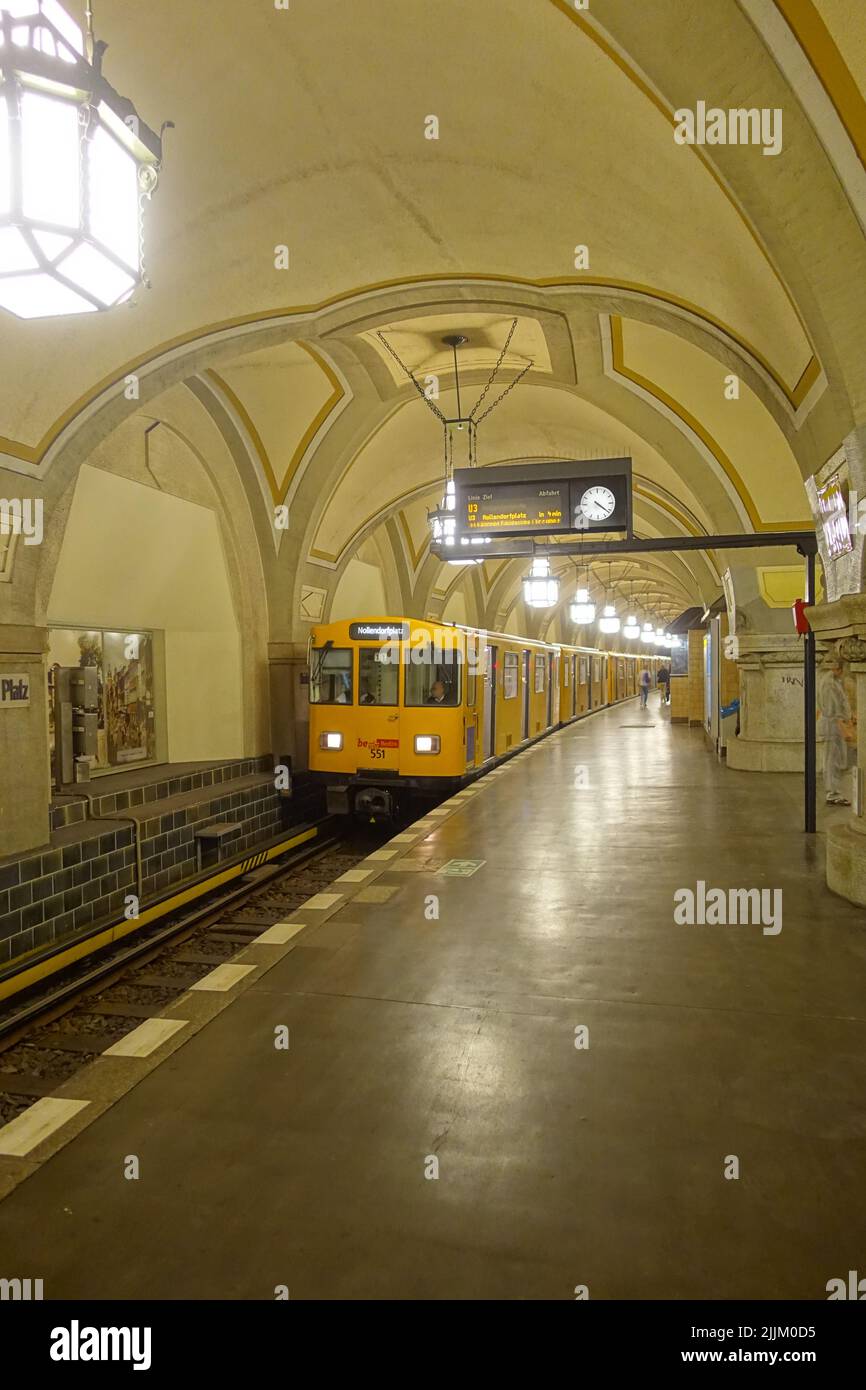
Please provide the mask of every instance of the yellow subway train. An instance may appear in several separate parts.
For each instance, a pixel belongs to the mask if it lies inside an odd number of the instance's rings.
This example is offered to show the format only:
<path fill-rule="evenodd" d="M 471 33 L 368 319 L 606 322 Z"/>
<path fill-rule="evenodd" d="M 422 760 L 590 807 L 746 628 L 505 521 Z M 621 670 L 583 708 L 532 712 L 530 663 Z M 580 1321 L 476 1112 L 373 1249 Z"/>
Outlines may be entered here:
<path fill-rule="evenodd" d="M 379 820 L 395 818 L 419 798 L 441 799 L 530 743 L 580 716 L 637 694 L 639 669 L 647 664 L 654 675 L 662 659 L 556 644 L 461 626 L 406 618 L 375 618 L 318 625 L 312 630 L 309 653 L 309 769 L 326 784 L 328 811 Z"/>

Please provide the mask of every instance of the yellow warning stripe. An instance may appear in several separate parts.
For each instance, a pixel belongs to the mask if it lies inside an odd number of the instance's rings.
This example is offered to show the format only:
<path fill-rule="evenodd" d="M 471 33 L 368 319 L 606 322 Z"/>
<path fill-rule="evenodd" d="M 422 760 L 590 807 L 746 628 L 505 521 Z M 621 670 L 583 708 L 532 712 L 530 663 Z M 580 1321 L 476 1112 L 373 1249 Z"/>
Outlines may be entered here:
<path fill-rule="evenodd" d="M 0 981 L 0 1000 L 10 997 L 110 944 L 118 941 L 142 927 L 193 901 L 216 888 L 264 864 L 287 850 L 317 837 L 319 828 L 313 827 L 224 869 L 204 880 L 191 885 L 141 912 L 138 917 L 116 923 L 85 939 L 71 944 L 65 949 L 33 964 Z"/>

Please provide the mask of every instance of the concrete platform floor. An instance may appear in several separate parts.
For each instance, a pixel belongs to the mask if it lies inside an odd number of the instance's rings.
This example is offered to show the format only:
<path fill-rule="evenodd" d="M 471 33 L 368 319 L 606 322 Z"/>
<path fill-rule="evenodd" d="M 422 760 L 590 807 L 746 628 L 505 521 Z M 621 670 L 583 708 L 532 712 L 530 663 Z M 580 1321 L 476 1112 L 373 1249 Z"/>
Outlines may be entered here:
<path fill-rule="evenodd" d="M 512 761 L 421 840 L 400 842 L 370 892 L 357 883 L 322 925 L 307 927 L 291 950 L 0 1204 L 0 1275 L 42 1277 L 47 1298 L 270 1298 L 284 1284 L 293 1298 L 572 1298 L 579 1284 L 595 1299 L 825 1299 L 827 1280 L 866 1269 L 866 914 L 828 893 L 823 883 L 823 840 L 802 835 L 799 778 L 727 771 L 706 750 L 701 733 L 670 726 L 653 701 L 646 714 L 633 702 L 582 721 Z M 712 886 L 783 889 L 783 930 L 766 936 L 759 925 L 687 926 L 673 920 L 673 892 L 701 880 Z M 470 877 L 452 877 L 439 871 L 451 859 L 484 861 Z M 124 1180 L 124 1161 L 132 1153 L 141 1161 L 138 1181 Z M 274 1050 L 274 1029 L 289 1026 L 290 1050 Z M 573 1045 L 580 1025 L 589 1028 L 588 1050 Z M 430 894 L 439 897 L 439 920 L 427 920 Z M 739 1179 L 725 1178 L 731 1155 L 739 1158 Z M 295 918 L 312 923 L 327 913 L 301 910 Z"/>

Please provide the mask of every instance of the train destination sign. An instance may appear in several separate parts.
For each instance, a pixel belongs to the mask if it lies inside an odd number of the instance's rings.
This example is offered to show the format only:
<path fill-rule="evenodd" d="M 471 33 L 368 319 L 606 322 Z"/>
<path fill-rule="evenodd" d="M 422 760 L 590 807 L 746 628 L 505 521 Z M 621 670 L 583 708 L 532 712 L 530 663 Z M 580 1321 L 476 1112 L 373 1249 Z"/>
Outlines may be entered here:
<path fill-rule="evenodd" d="M 397 622 L 352 622 L 349 626 L 349 639 L 353 641 L 363 640 L 378 641 L 406 641 L 409 637 L 409 624 Z"/>
<path fill-rule="evenodd" d="M 543 464 L 523 464 L 454 470 L 457 534 L 490 536 L 602 531 L 631 533 L 631 459 L 619 458 L 598 460 L 574 460 Z"/>

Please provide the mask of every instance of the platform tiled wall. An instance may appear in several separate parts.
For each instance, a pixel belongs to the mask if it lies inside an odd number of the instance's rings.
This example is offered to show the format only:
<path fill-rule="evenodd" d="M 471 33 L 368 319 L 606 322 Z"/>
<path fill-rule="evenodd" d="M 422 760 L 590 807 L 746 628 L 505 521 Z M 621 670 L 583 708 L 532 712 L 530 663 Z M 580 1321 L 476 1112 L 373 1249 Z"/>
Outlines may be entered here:
<path fill-rule="evenodd" d="M 110 914 L 120 915 L 125 894 L 132 891 L 135 878 L 135 856 L 133 829 L 130 825 L 101 833 L 95 837 L 31 855 L 0 868 L 0 964 L 86 927 Z"/>
<path fill-rule="evenodd" d="M 86 817 L 88 799 L 90 803 L 90 819 L 96 820 L 122 813 L 131 808 L 140 808 L 152 802 L 190 791 L 219 786 L 243 777 L 272 771 L 273 760 L 268 754 L 257 758 L 238 760 L 193 773 L 152 782 L 136 788 L 118 791 L 111 791 L 111 778 L 98 778 L 85 785 L 86 789 L 72 798 L 59 798 L 52 810 L 52 830 L 78 822 Z"/>
<path fill-rule="evenodd" d="M 0 967 L 22 955 L 121 916 L 126 895 L 137 892 L 135 820 L 141 837 L 142 903 L 146 903 L 198 871 L 195 833 L 207 825 L 237 823 L 240 828 L 220 842 L 219 859 L 227 861 L 277 836 L 284 825 L 283 801 L 274 786 L 271 758 L 245 760 L 129 791 L 101 794 L 90 802 L 94 833 L 68 844 L 38 851 L 0 867 Z M 147 817 L 143 810 L 149 801 L 200 791 L 189 805 Z M 79 823 L 85 803 L 70 799 L 57 808 L 71 813 L 70 825 Z M 122 817 L 132 809 L 139 813 L 125 821 L 95 823 L 97 815 Z M 237 778 L 256 779 L 238 787 Z"/>
<path fill-rule="evenodd" d="M 142 822 L 142 858 L 143 895 L 146 899 L 197 872 L 195 832 L 207 825 L 238 823 L 242 828 L 221 842 L 220 858 L 229 859 L 278 834 L 282 824 L 281 801 L 274 788 L 272 776 L 237 792 L 226 789 L 225 793 L 187 808 L 157 816 Z"/>

